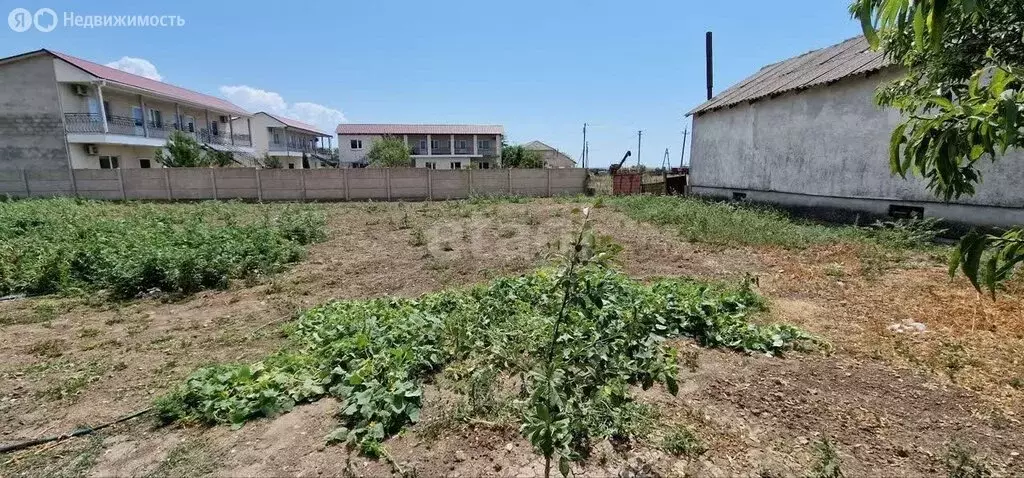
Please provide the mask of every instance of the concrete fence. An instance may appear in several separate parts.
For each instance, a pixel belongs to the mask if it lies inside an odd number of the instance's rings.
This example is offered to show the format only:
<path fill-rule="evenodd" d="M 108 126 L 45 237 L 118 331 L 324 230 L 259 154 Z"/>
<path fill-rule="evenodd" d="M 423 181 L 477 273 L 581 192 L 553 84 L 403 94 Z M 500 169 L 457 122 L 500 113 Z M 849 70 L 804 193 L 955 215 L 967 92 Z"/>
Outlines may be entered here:
<path fill-rule="evenodd" d="M 477 195 L 513 195 L 538 197 L 580 194 L 585 192 L 587 173 L 582 169 L 534 169 L 438 170 L 403 168 L 329 169 L 294 170 L 280 169 L 200 168 L 145 169 L 0 170 L 0 195 L 27 197 L 76 196 L 83 198 L 115 200 L 170 200 L 239 199 L 271 201 L 413 200 L 437 200 L 466 198 Z"/>

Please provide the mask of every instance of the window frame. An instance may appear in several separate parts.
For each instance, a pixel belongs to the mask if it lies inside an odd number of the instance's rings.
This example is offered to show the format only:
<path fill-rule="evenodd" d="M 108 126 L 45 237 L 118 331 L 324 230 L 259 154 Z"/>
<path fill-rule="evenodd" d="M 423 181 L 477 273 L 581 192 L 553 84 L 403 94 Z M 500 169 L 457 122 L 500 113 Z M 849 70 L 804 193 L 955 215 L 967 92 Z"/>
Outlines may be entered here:
<path fill-rule="evenodd" d="M 98 157 L 100 169 L 119 169 L 119 156 L 113 155 L 102 155 Z M 106 167 L 104 167 L 104 161 L 108 162 L 107 163 Z"/>
<path fill-rule="evenodd" d="M 358 139 L 351 139 L 350 142 L 350 149 L 355 150 L 361 150 L 363 149 L 363 145 L 362 140 Z"/>

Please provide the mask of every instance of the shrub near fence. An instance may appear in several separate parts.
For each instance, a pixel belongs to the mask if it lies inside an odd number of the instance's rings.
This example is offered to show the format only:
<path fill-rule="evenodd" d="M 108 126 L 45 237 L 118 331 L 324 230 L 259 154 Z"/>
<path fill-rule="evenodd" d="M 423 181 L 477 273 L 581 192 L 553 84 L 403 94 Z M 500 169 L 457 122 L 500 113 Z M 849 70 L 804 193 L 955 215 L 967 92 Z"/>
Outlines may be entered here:
<path fill-rule="evenodd" d="M 581 194 L 585 192 L 587 173 L 582 169 L 540 169 L 438 170 L 403 168 L 330 169 L 293 170 L 281 169 L 214 168 L 163 168 L 159 169 L 123 169 L 109 170 L 91 169 L 59 170 L 0 170 L 0 195 L 23 197 L 77 196 L 91 199 L 124 200 L 140 199 L 153 200 L 239 199 L 273 201 L 304 201 L 457 199 L 480 195 L 516 195 L 537 197 Z"/>

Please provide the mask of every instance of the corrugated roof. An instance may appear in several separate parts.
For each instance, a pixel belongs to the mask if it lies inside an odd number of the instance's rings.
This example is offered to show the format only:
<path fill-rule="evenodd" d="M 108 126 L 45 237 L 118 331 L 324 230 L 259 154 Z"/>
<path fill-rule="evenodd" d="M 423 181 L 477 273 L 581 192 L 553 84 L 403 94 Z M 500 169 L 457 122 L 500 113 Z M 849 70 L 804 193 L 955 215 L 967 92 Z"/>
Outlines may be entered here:
<path fill-rule="evenodd" d="M 538 140 L 527 143 L 521 146 L 528 150 L 549 151 L 556 151 L 556 149 Z"/>
<path fill-rule="evenodd" d="M 223 112 L 245 116 L 251 116 L 247 111 L 223 99 L 193 91 L 95 63 L 66 54 L 50 50 L 44 50 L 51 54 L 99 78 L 112 82 L 148 91 L 184 102 L 207 107 Z"/>
<path fill-rule="evenodd" d="M 764 67 L 760 71 L 726 90 L 689 112 L 688 115 L 698 114 L 743 103 L 779 95 L 790 91 L 799 90 L 831 83 L 847 77 L 877 71 L 886 67 L 889 63 L 882 52 L 871 50 L 867 41 L 862 35 L 829 47 L 814 51 Z"/>
<path fill-rule="evenodd" d="M 432 124 L 357 124 L 343 123 L 338 125 L 336 133 L 343 134 L 387 135 L 410 134 L 472 134 L 495 135 L 504 135 L 504 128 L 500 125 L 454 125 Z"/>
<path fill-rule="evenodd" d="M 259 112 L 256 114 L 262 113 L 286 125 L 287 127 L 299 129 L 324 136 L 332 136 L 329 134 L 324 132 L 315 126 L 296 120 L 282 116 L 265 112 Z"/>

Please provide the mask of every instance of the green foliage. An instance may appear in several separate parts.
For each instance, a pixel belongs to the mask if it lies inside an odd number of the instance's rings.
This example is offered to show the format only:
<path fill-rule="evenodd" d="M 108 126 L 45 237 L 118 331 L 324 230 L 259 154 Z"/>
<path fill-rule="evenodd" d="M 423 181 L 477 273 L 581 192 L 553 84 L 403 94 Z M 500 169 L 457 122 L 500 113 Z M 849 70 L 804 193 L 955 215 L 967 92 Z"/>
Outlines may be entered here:
<path fill-rule="evenodd" d="M 762 308 L 762 300 L 746 286 L 728 287 L 681 279 L 667 279 L 647 286 L 607 267 L 608 248 L 590 238 L 576 251 L 590 258 L 570 275 L 563 269 L 543 269 L 524 276 L 497 279 L 486 285 L 425 295 L 416 299 L 393 298 L 336 301 L 308 310 L 286 328 L 292 343 L 280 352 L 252 365 L 220 365 L 201 369 L 156 404 L 163 420 L 242 425 L 246 420 L 283 412 L 300 402 L 331 395 L 341 401 L 340 426 L 327 439 L 350 444 L 369 454 L 380 453 L 380 442 L 419 419 L 424 381 L 445 366 L 478 380 L 468 393 L 484 408 L 490 392 L 478 382 L 500 376 L 519 378 L 522 390 L 515 407 L 523 421 L 523 431 L 546 455 L 572 459 L 597 439 L 637 436 L 653 414 L 630 398 L 629 386 L 635 384 L 647 388 L 661 382 L 672 394 L 677 390 L 675 350 L 664 343 L 672 337 L 691 337 L 703 344 L 774 355 L 814 343 L 807 334 L 783 325 L 761 326 L 748 321 L 750 314 Z"/>
<path fill-rule="evenodd" d="M 1019 0 L 993 0 L 985 2 L 970 0 L 855 0 L 850 10 L 861 19 L 865 34 L 874 45 L 883 49 L 891 61 L 904 67 L 905 77 L 879 90 L 878 103 L 899 109 L 906 119 L 893 132 L 890 147 L 890 164 L 893 172 L 905 177 L 912 172 L 926 178 L 930 189 L 947 200 L 976 194 L 975 186 L 983 181 L 978 166 L 985 159 L 995 163 L 1005 157 L 1008 149 L 1024 147 L 1024 79 L 1021 75 L 1024 63 L 1024 11 Z M 974 233 L 964 238 L 951 263 L 951 275 L 959 268 L 979 291 L 984 287 L 994 294 L 1024 259 L 1021 239 L 1024 229 L 1017 227 L 998 237 Z"/>
<path fill-rule="evenodd" d="M 814 449 L 814 456 L 815 460 L 808 476 L 810 478 L 842 478 L 844 475 L 841 469 L 841 460 L 835 445 L 827 438 L 825 438 L 815 444 Z"/>
<path fill-rule="evenodd" d="M 373 145 L 370 151 L 367 155 L 370 164 L 382 167 L 407 167 L 412 165 L 411 154 L 411 150 L 405 143 L 402 138 L 391 136 L 385 136 L 382 138 L 374 141 Z"/>
<path fill-rule="evenodd" d="M 216 161 L 204 150 L 199 142 L 192 136 L 180 131 L 174 131 L 170 135 L 164 148 L 156 150 L 155 155 L 156 161 L 166 167 L 208 167 Z"/>
<path fill-rule="evenodd" d="M 114 298 L 129 298 L 154 289 L 175 293 L 189 293 L 204 289 L 225 287 L 230 279 L 250 277 L 277 272 L 302 258 L 305 245 L 324 239 L 325 217 L 312 207 L 253 206 L 240 203 L 208 203 L 175 205 L 117 204 L 66 199 L 47 199 L 0 203 L 0 295 L 15 293 L 43 294 L 78 290 L 91 291 L 107 290 Z"/>
<path fill-rule="evenodd" d="M 691 428 L 684 426 L 676 426 L 670 430 L 668 434 L 663 438 L 661 447 L 663 450 L 676 456 L 684 456 L 691 459 L 698 457 L 706 452 L 707 448 L 704 444 Z"/>
<path fill-rule="evenodd" d="M 259 162 L 262 168 L 267 169 L 280 169 L 283 167 L 283 163 L 279 157 L 271 156 L 267 153 L 264 153 L 263 157 L 261 158 Z"/>
<path fill-rule="evenodd" d="M 974 451 L 957 443 L 953 443 L 950 447 L 945 458 L 945 464 L 948 476 L 951 478 L 988 478 L 994 475 L 990 468 L 983 460 L 976 457 Z"/>
<path fill-rule="evenodd" d="M 503 167 L 510 168 L 544 168 L 544 161 L 542 155 L 537 151 L 525 149 L 522 145 L 509 145 L 503 141 L 501 153 L 501 163 Z"/>
<path fill-rule="evenodd" d="M 941 220 L 937 218 L 926 218 L 922 219 L 900 219 L 892 221 L 878 221 L 872 226 L 876 236 L 882 242 L 900 249 L 918 249 L 927 247 L 934 243 L 936 239 L 947 231 L 940 226 Z"/>

